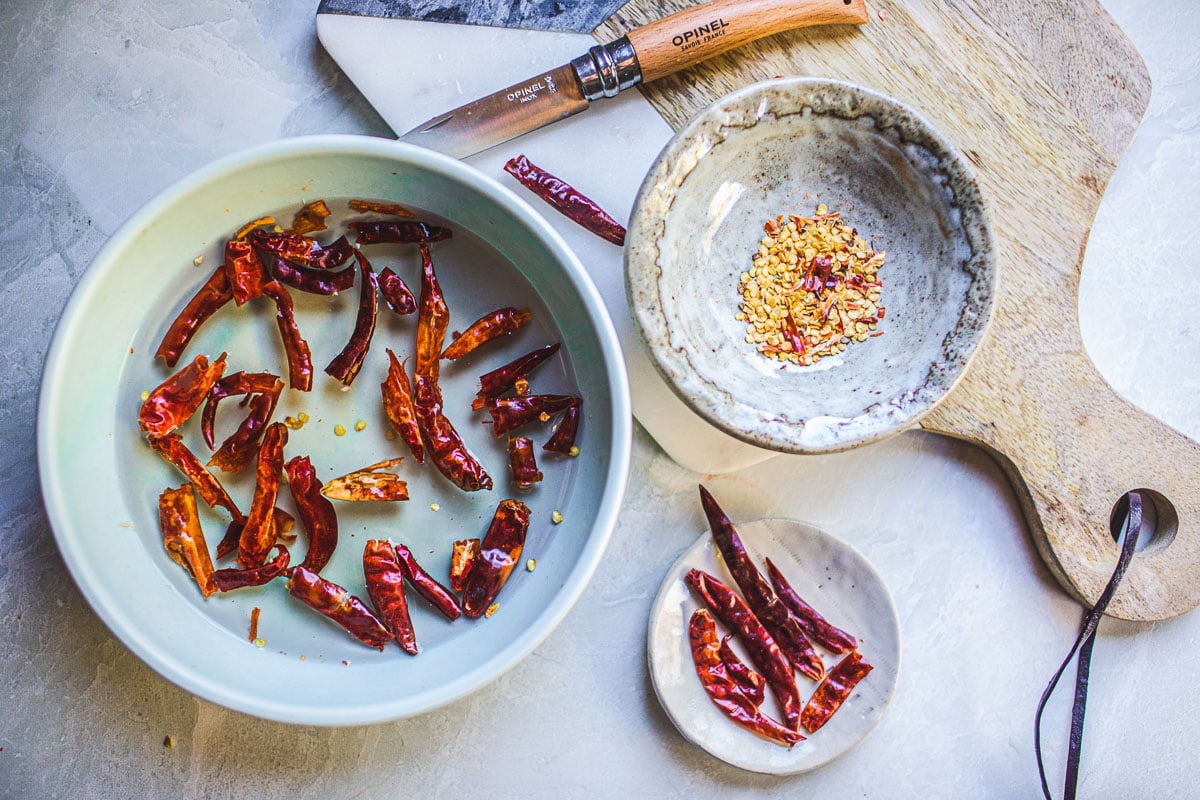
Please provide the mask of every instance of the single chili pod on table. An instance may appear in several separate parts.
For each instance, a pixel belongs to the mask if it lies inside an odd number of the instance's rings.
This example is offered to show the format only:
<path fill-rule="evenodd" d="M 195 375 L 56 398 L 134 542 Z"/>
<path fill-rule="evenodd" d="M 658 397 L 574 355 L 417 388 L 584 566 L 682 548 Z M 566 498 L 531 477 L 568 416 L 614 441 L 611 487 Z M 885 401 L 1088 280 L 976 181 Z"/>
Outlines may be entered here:
<path fill-rule="evenodd" d="M 244 569 L 262 566 L 275 540 L 274 512 L 283 464 L 283 450 L 288 437 L 287 429 L 282 423 L 276 422 L 268 426 L 259 451 L 256 469 L 256 483 L 249 512 L 239 538 L 237 564 Z"/>
<path fill-rule="evenodd" d="M 292 234 L 307 234 L 321 231 L 327 228 L 325 221 L 332 214 L 323 198 L 306 203 L 294 214 L 292 224 L 285 232 Z"/>
<path fill-rule="evenodd" d="M 765 562 L 769 578 L 779 597 L 788 608 L 812 640 L 835 653 L 841 653 L 855 650 L 858 645 L 857 638 L 830 623 L 810 605 L 799 596 L 779 570 L 768 558 Z"/>
<path fill-rule="evenodd" d="M 532 318 L 532 312 L 527 308 L 504 307 L 489 313 L 474 322 L 464 331 L 454 338 L 442 353 L 442 359 L 456 360 L 465 356 L 484 344 L 495 339 L 512 333 L 528 324 Z"/>
<path fill-rule="evenodd" d="M 452 622 L 462 614 L 462 609 L 456 596 L 421 567 L 409 548 L 403 544 L 394 544 L 394 550 L 405 577 L 417 592 Z"/>
<path fill-rule="evenodd" d="M 491 478 L 481 464 L 468 450 L 452 424 L 442 411 L 442 396 L 436 377 L 415 374 L 414 379 L 414 409 L 418 423 L 430 451 L 430 458 L 441 474 L 464 491 L 490 490 L 493 484 Z"/>
<path fill-rule="evenodd" d="M 147 442 L 154 451 L 174 466 L 188 478 L 201 498 L 210 507 L 224 507 L 240 525 L 245 518 L 220 482 L 185 444 L 179 434 L 171 433 L 160 437 L 148 437 Z"/>
<path fill-rule="evenodd" d="M 324 579 L 301 565 L 291 570 L 288 586 L 289 594 L 338 624 L 360 641 L 382 651 L 393 635 L 359 598 L 349 593 L 345 588 Z"/>
<path fill-rule="evenodd" d="M 219 588 L 213 582 L 213 565 L 201 526 L 192 485 L 186 483 L 176 489 L 168 488 L 160 494 L 158 502 L 159 521 L 164 547 L 172 559 L 189 572 L 206 598 Z"/>
<path fill-rule="evenodd" d="M 484 408 L 487 400 L 499 396 L 516 387 L 518 381 L 525 378 L 541 364 L 558 352 L 561 344 L 556 342 L 528 353 L 484 375 L 479 378 L 480 388 L 472 405 L 473 410 L 479 410 Z"/>
<path fill-rule="evenodd" d="M 544 450 L 558 453 L 564 455 L 572 455 L 578 434 L 578 429 L 581 413 L 582 399 L 568 407 L 561 417 L 559 424 L 552 435 L 543 446 Z"/>
<path fill-rule="evenodd" d="M 466 579 L 474 565 L 475 559 L 478 555 L 480 548 L 480 538 L 470 538 L 463 540 L 456 540 L 453 545 L 450 572 L 449 576 L 451 588 L 458 593 L 464 589 Z"/>
<path fill-rule="evenodd" d="M 403 501 L 409 499 L 406 482 L 393 473 L 383 471 L 394 467 L 401 462 L 403 458 L 391 458 L 327 481 L 321 489 L 321 493 L 328 499 L 353 502 L 362 501 Z"/>
<path fill-rule="evenodd" d="M 790 747 L 806 737 L 762 713 L 760 708 L 761 698 L 756 701 L 747 691 L 744 685 L 731 675 L 730 664 L 723 659 L 712 615 L 705 609 L 696 609 L 690 618 L 688 631 L 690 648 L 697 673 L 706 692 L 714 704 L 736 723 L 765 738 Z"/>
<path fill-rule="evenodd" d="M 543 474 L 537 467 L 533 447 L 533 441 L 526 437 L 509 437 L 508 444 L 509 462 L 510 470 L 514 481 L 521 489 L 526 489 L 543 480 Z"/>
<path fill-rule="evenodd" d="M 288 486 L 298 513 L 308 535 L 308 550 L 302 565 L 317 574 L 325 567 L 337 546 L 338 540 L 338 522 L 334 506 L 322 493 L 323 486 L 308 456 L 296 456 L 285 463 L 284 468 L 288 478 Z"/>
<path fill-rule="evenodd" d="M 746 603 L 795 667 L 814 680 L 820 680 L 824 673 L 824 665 L 804 632 L 748 555 L 734 526 L 705 487 L 700 486 L 699 490 L 703 508 L 715 542 L 727 567 L 742 591 Z"/>
<path fill-rule="evenodd" d="M 388 307 L 395 313 L 399 315 L 408 315 L 414 313 L 417 309 L 417 301 L 412 292 L 402 278 L 393 271 L 390 267 L 386 267 L 379 275 L 379 289 Z"/>
<path fill-rule="evenodd" d="M 299 391 L 311 391 L 313 379 L 313 366 L 310 348 L 302 336 L 296 323 L 294 312 L 294 305 L 290 295 L 278 281 L 271 280 L 264 288 L 264 293 L 274 301 L 276 306 L 276 321 L 283 345 L 289 369 L 289 386 Z"/>
<path fill-rule="evenodd" d="M 277 553 L 276 557 L 260 566 L 247 569 L 228 568 L 215 571 L 213 575 L 214 582 L 218 590 L 222 592 L 232 591 L 236 589 L 264 585 L 277 578 L 286 575 L 290 562 L 290 554 L 286 547 L 276 544 Z"/>
<path fill-rule="evenodd" d="M 521 183 L 565 216 L 603 239 L 619 246 L 623 246 L 626 233 L 625 228 L 602 209 L 593 201 L 566 182 L 530 162 L 522 153 L 505 163 L 504 169 Z"/>
<path fill-rule="evenodd" d="M 343 349 L 325 368 L 326 373 L 339 380 L 346 386 L 350 386 L 360 370 L 369 348 L 374 332 L 377 316 L 377 307 L 378 285 L 377 278 L 367 259 L 359 250 L 356 254 L 361 275 L 359 307 L 352 336 Z"/>
<path fill-rule="evenodd" d="M 782 704 L 786 727 L 799 731 L 802 704 L 790 662 L 747 604 L 730 588 L 712 575 L 697 569 L 691 569 L 685 578 L 686 583 L 698 594 L 715 616 L 733 632 L 744 645 L 752 660 Z"/>
<path fill-rule="evenodd" d="M 482 616 L 495 599 L 520 559 L 529 525 L 530 511 L 526 505 L 514 499 L 506 499 L 500 503 L 480 546 L 480 550 L 467 577 L 463 592 L 463 611 L 469 618 L 476 618 Z"/>
<path fill-rule="evenodd" d="M 404 364 L 400 362 L 393 351 L 388 347 L 389 368 L 387 376 L 381 385 L 385 413 L 394 430 L 405 442 L 418 464 L 424 463 L 425 453 L 412 396 L 411 388 Z"/>
<path fill-rule="evenodd" d="M 422 259 L 422 278 L 418 309 L 418 313 L 414 375 L 436 378 L 439 373 L 439 366 L 442 347 L 449 324 L 449 311 L 444 299 L 433 265 L 430 250 L 426 245 L 421 245 L 420 251 Z"/>
<path fill-rule="evenodd" d="M 169 377 L 149 393 L 139 409 L 138 422 L 143 432 L 152 437 L 161 437 L 171 433 L 190 418 L 205 400 L 212 388 L 222 377 L 226 364 L 226 354 L 222 353 L 218 359 L 210 364 L 206 356 L 200 353 L 188 364 Z"/>
<path fill-rule="evenodd" d="M 356 245 L 365 245 L 391 243 L 428 243 L 445 240 L 451 237 L 452 231 L 445 227 L 414 220 L 385 220 L 381 221 L 353 221 L 348 225 L 356 233 Z"/>
<path fill-rule="evenodd" d="M 398 645 L 411 655 L 416 655 L 419 650 L 404 590 L 404 575 L 391 542 L 382 540 L 368 540 L 363 552 L 363 568 L 368 595 L 379 617 Z"/>
<path fill-rule="evenodd" d="M 855 650 L 848 654 L 831 669 L 816 689 L 803 710 L 801 722 L 810 733 L 814 733 L 826 723 L 833 714 L 849 697 L 855 686 L 873 670 L 872 665 L 862 659 L 861 654 Z"/>
<path fill-rule="evenodd" d="M 188 302 L 169 327 L 158 347 L 155 356 L 164 359 L 168 367 L 174 367 L 178 359 L 201 325 L 205 322 L 218 310 L 231 300 L 233 296 L 226 268 L 221 263 Z"/>
<path fill-rule="evenodd" d="M 493 435 L 498 437 L 523 426 L 535 422 L 547 422 L 553 415 L 579 403 L 579 396 L 543 394 L 493 398 L 488 400 L 484 405 L 493 421 Z"/>
<path fill-rule="evenodd" d="M 299 267 L 277 254 L 268 253 L 265 259 L 266 265 L 271 276 L 283 284 L 307 293 L 331 296 L 350 289 L 353 285 L 357 269 L 352 265 L 346 266 L 339 270 L 327 272 Z"/>

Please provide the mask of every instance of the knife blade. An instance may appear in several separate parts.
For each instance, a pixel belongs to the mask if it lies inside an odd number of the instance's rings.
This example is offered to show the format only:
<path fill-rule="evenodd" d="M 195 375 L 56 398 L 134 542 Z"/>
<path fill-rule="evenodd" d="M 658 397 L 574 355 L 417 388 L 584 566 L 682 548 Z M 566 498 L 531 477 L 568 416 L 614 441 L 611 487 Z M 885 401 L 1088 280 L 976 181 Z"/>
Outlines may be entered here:
<path fill-rule="evenodd" d="M 593 101 L 613 97 L 627 88 L 663 77 L 749 42 L 787 30 L 814 25 L 865 24 L 868 19 L 865 0 L 711 0 L 636 28 L 617 40 L 590 48 L 588 52 L 564 64 L 434 117 L 400 136 L 400 140 L 463 158 L 586 110 Z"/>

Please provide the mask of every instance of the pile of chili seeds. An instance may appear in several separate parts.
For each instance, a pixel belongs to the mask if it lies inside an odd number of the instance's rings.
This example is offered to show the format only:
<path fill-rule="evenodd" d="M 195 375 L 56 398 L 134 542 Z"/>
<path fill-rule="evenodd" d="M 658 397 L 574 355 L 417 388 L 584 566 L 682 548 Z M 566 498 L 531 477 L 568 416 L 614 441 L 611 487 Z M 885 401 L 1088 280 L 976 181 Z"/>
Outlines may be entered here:
<path fill-rule="evenodd" d="M 825 356 L 843 352 L 850 344 L 883 334 L 877 328 L 886 311 L 880 303 L 882 283 L 878 273 L 885 261 L 885 252 L 876 252 L 861 235 L 822 203 L 813 216 L 781 215 L 764 223 L 764 234 L 750 269 L 740 274 L 738 287 L 741 298 L 736 319 L 747 324 L 745 341 L 766 357 L 803 366 L 811 365 Z"/>

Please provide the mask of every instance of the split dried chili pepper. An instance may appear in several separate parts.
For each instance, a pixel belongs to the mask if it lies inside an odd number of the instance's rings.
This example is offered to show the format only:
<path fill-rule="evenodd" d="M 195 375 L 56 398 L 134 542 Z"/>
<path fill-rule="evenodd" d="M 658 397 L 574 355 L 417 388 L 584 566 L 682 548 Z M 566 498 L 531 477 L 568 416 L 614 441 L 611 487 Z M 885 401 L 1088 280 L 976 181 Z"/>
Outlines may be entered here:
<path fill-rule="evenodd" d="M 340 237 L 326 247 L 315 239 L 307 236 L 291 233 L 278 233 L 259 228 L 252 232 L 249 238 L 254 247 L 266 252 L 275 254 L 289 261 L 318 270 L 329 270 L 338 268 L 347 263 L 356 250 L 346 237 Z"/>
<path fill-rule="evenodd" d="M 190 300 L 168 328 L 156 351 L 156 357 L 164 359 L 168 367 L 174 367 L 178 359 L 202 324 L 233 298 L 227 271 L 223 264 L 218 267 Z"/>
<path fill-rule="evenodd" d="M 375 616 L 359 598 L 349 593 L 345 588 L 326 580 L 301 565 L 291 570 L 288 586 L 289 594 L 338 624 L 360 641 L 382 651 L 387 643 L 393 638 L 391 633 L 381 621 Z"/>
<path fill-rule="evenodd" d="M 391 243 L 428 243 L 445 240 L 452 236 L 452 231 L 445 227 L 414 220 L 386 220 L 382 221 L 358 221 L 349 223 L 349 227 L 356 232 L 356 245 L 365 245 Z"/>
<path fill-rule="evenodd" d="M 530 162 L 523 153 L 505 163 L 504 169 L 521 183 L 565 216 L 603 239 L 619 246 L 624 245 L 626 230 L 621 225 L 594 202 L 566 182 Z"/>
<path fill-rule="evenodd" d="M 363 569 L 368 595 L 379 617 L 398 645 L 411 655 L 416 655 L 419 650 L 404 590 L 404 574 L 391 543 L 383 540 L 368 540 L 363 551 Z"/>
<path fill-rule="evenodd" d="M 526 489 L 543 480 L 543 473 L 538 470 L 533 448 L 533 441 L 526 437 L 510 437 L 508 441 L 509 467 L 514 481 L 519 488 Z"/>
<path fill-rule="evenodd" d="M 173 433 L 160 437 L 148 437 L 147 441 L 152 449 L 182 472 L 191 482 L 202 499 L 210 507 L 222 507 L 229 511 L 235 521 L 241 523 L 245 518 L 220 482 L 185 444 L 179 434 Z"/>
<path fill-rule="evenodd" d="M 260 566 L 246 569 L 227 568 L 215 571 L 213 575 L 214 583 L 219 591 L 224 592 L 247 587 L 262 586 L 279 577 L 287 574 L 290 563 L 290 554 L 286 547 L 276 544 L 277 554 L 273 559 Z"/>
<path fill-rule="evenodd" d="M 831 669 L 816 689 L 803 710 L 801 722 L 810 733 L 814 733 L 824 725 L 849 697 L 855 686 L 872 671 L 873 666 L 864 660 L 856 649 L 848 654 Z"/>
<path fill-rule="evenodd" d="M 582 399 L 566 409 L 561 418 L 559 424 L 552 435 L 543 446 L 544 450 L 555 452 L 564 455 L 572 455 L 578 452 L 575 448 L 575 444 L 578 434 L 578 428 L 581 415 Z"/>
<path fill-rule="evenodd" d="M 480 550 L 466 579 L 463 594 L 463 611 L 469 618 L 481 617 L 495 599 L 521 557 L 530 519 L 530 511 L 526 505 L 514 499 L 506 499 L 500 503 L 480 546 Z"/>
<path fill-rule="evenodd" d="M 441 474 L 464 491 L 490 490 L 493 484 L 491 478 L 481 464 L 467 449 L 465 444 L 451 422 L 442 411 L 442 396 L 436 377 L 424 376 L 419 374 L 414 376 L 413 394 L 415 415 L 429 449 L 429 457 Z"/>
<path fill-rule="evenodd" d="M 425 454 L 413 401 L 411 388 L 404 364 L 400 362 L 393 351 L 388 347 L 389 368 L 387 376 L 381 385 L 382 395 L 385 413 L 393 429 L 404 440 L 417 463 L 424 463 Z"/>
<path fill-rule="evenodd" d="M 734 633 L 747 649 L 752 660 L 782 704 L 786 726 L 795 731 L 799 730 L 802 704 L 790 662 L 747 604 L 730 588 L 712 575 L 697 569 L 691 569 L 684 580 L 702 598 L 714 615 Z"/>
<path fill-rule="evenodd" d="M 832 652 L 839 653 L 855 650 L 858 645 L 857 638 L 830 623 L 798 595 L 775 565 L 767 558 L 765 562 L 769 578 L 777 594 L 811 639 Z"/>
<path fill-rule="evenodd" d="M 394 550 L 405 577 L 417 592 L 436 609 L 452 622 L 462 614 L 462 609 L 456 596 L 421 567 L 409 548 L 403 544 L 394 544 Z"/>
<path fill-rule="evenodd" d="M 282 390 L 282 384 L 278 376 L 268 372 L 248 373 L 243 370 L 223 377 L 214 384 L 207 395 L 201 417 L 201 432 L 205 442 L 210 449 L 216 449 L 215 436 L 215 422 L 218 405 L 223 400 L 231 396 L 270 393 L 279 394 Z"/>
<path fill-rule="evenodd" d="M 423 244 L 420 249 L 422 260 L 422 276 L 420 296 L 418 306 L 418 317 L 416 338 L 415 375 L 437 377 L 442 347 L 449 324 L 449 311 L 436 276 L 429 248 Z"/>
<path fill-rule="evenodd" d="M 732 675 L 728 663 L 724 660 L 712 615 L 705 609 L 697 609 L 690 618 L 688 631 L 690 647 L 695 667 L 702 684 L 712 702 L 738 724 L 763 737 L 790 747 L 805 738 L 795 730 L 791 730 L 763 713 L 760 708 L 761 700 L 756 701 L 746 690 L 743 684 Z"/>
<path fill-rule="evenodd" d="M 394 467 L 401 462 L 403 458 L 391 458 L 327 481 L 321 489 L 321 493 L 329 499 L 344 501 L 403 501 L 409 498 L 406 482 L 393 473 L 383 471 Z"/>
<path fill-rule="evenodd" d="M 479 538 L 470 538 L 463 540 L 457 540 L 453 543 L 451 564 L 449 576 L 451 588 L 458 593 L 464 589 L 466 579 L 474 565 L 475 559 L 478 555 L 481 542 Z"/>
<path fill-rule="evenodd" d="M 301 521 L 308 535 L 308 549 L 302 566 L 318 574 L 329 561 L 338 543 L 338 522 L 334 506 L 322 493 L 322 485 L 308 456 L 296 456 L 285 463 L 284 468 L 288 478 L 288 485 Z"/>
<path fill-rule="evenodd" d="M 704 487 L 699 486 L 701 502 L 715 542 L 727 567 L 742 591 L 746 603 L 795 667 L 813 680 L 820 680 L 824 673 L 824 665 L 803 630 L 752 561 L 733 525 L 712 496 Z"/>
<path fill-rule="evenodd" d="M 261 436 L 273 413 L 283 388 L 283 382 L 276 376 L 269 373 L 250 373 L 240 372 L 224 378 L 215 385 L 206 402 L 202 415 L 202 432 L 208 446 L 213 447 L 216 410 L 220 399 L 237 394 L 249 394 L 249 411 L 236 430 L 225 439 L 209 461 L 209 466 L 215 466 L 226 472 L 239 472 L 250 464 L 256 456 Z"/>
<path fill-rule="evenodd" d="M 158 502 L 159 521 L 164 547 L 172 559 L 186 569 L 196 582 L 205 599 L 218 589 L 213 580 L 213 565 L 201 526 L 192 485 L 186 482 L 178 488 L 168 488 L 160 494 Z"/>
<path fill-rule="evenodd" d="M 532 312 L 527 308 L 503 307 L 487 314 L 474 322 L 464 331 L 453 339 L 442 353 L 442 359 L 456 360 L 465 356 L 484 344 L 497 338 L 513 333 L 528 324 L 532 318 Z"/>
<path fill-rule="evenodd" d="M 323 198 L 306 203 L 294 214 L 292 224 L 285 232 L 293 234 L 307 234 L 321 231 L 327 228 L 325 221 L 332 214 Z"/>
<path fill-rule="evenodd" d="M 269 273 L 281 283 L 311 294 L 331 296 L 350 289 L 353 285 L 357 270 L 353 265 L 334 271 L 326 272 L 302 268 L 293 264 L 279 255 L 268 253 L 266 257 L 266 263 Z"/>
<path fill-rule="evenodd" d="M 360 370 L 369 348 L 374 332 L 377 316 L 378 280 L 369 262 L 361 252 L 357 252 L 356 256 L 361 274 L 359 306 L 354 329 L 352 335 L 344 348 L 325 368 L 326 373 L 339 380 L 346 386 L 350 386 Z"/>
<path fill-rule="evenodd" d="M 547 422 L 553 415 L 579 403 L 580 397 L 568 395 L 523 395 L 525 396 L 491 398 L 484 404 L 493 422 L 493 434 L 498 437 L 523 426 L 535 422 Z"/>
<path fill-rule="evenodd" d="M 479 378 L 480 388 L 471 407 L 476 410 L 483 409 L 488 399 L 497 397 L 514 388 L 520 380 L 525 378 L 541 364 L 558 352 L 561 343 L 553 343 L 526 354 L 484 375 Z"/>
<path fill-rule="evenodd" d="M 393 271 L 390 267 L 386 267 L 379 275 L 379 290 L 389 308 L 398 315 L 408 315 L 414 313 L 417 309 L 417 301 L 412 292 L 402 278 Z"/>
<path fill-rule="evenodd" d="M 741 688 L 744 693 L 757 705 L 761 705 L 765 696 L 765 679 L 761 674 L 742 662 L 729 644 L 732 634 L 722 637 L 719 649 L 719 655 L 730 676 Z"/>
<path fill-rule="evenodd" d="M 311 391 L 313 380 L 313 366 L 310 348 L 302 336 L 295 321 L 294 305 L 290 295 L 278 281 L 271 280 L 264 288 L 264 293 L 276 303 L 276 321 L 283 345 L 289 370 L 289 386 L 299 391 Z"/>
<path fill-rule="evenodd" d="M 235 305 L 240 306 L 263 295 L 266 284 L 271 280 L 261 259 L 249 241 L 238 239 L 227 241 L 225 249 L 225 264 Z"/>
<path fill-rule="evenodd" d="M 259 452 L 256 467 L 256 483 L 249 512 L 239 537 L 237 563 L 244 569 L 262 566 L 275 540 L 274 510 L 283 466 L 283 450 L 288 438 L 287 428 L 279 421 L 267 426 Z"/>
<path fill-rule="evenodd" d="M 414 212 L 405 207 L 395 203 L 381 201 L 358 199 L 351 199 L 348 207 L 357 212 L 372 212 L 389 214 L 400 217 L 411 218 L 415 216 Z"/>
<path fill-rule="evenodd" d="M 206 356 L 200 353 L 188 364 L 169 377 L 150 392 L 139 409 L 138 422 L 143 432 L 152 437 L 161 437 L 171 433 L 193 415 L 222 376 L 226 366 L 226 354 L 222 353 L 218 359 L 210 364 Z"/>

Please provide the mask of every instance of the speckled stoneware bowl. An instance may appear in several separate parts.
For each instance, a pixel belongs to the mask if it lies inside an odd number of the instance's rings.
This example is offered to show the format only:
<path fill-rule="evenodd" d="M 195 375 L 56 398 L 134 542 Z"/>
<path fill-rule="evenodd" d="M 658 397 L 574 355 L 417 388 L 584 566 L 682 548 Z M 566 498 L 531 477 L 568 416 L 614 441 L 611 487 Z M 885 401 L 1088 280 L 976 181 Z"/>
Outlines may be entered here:
<path fill-rule="evenodd" d="M 793 78 L 758 83 L 726 96 L 694 118 L 664 149 L 641 187 L 631 219 L 625 255 L 627 288 L 632 314 L 653 361 L 677 394 L 701 416 L 738 439 L 771 450 L 798 453 L 831 452 L 874 441 L 913 425 L 946 395 L 964 372 L 984 332 L 992 310 L 996 276 L 992 240 L 978 183 L 958 152 L 912 109 L 876 92 L 836 81 Z M 880 274 L 885 315 L 875 336 L 806 367 L 768 359 L 745 341 L 746 324 L 737 320 L 740 298 L 737 281 L 757 253 L 765 221 L 783 214 L 811 215 L 823 202 L 887 257 Z"/>

